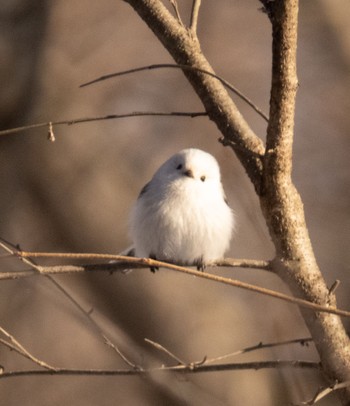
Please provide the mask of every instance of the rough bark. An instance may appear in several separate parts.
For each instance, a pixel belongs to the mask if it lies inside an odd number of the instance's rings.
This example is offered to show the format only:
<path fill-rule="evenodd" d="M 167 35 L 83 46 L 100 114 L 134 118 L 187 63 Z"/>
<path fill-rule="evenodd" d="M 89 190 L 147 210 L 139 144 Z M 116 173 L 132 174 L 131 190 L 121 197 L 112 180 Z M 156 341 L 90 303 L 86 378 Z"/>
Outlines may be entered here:
<path fill-rule="evenodd" d="M 269 228 L 276 250 L 274 268 L 277 274 L 284 280 L 295 295 L 317 303 L 336 305 L 334 295 L 330 294 L 317 264 L 306 225 L 302 201 L 291 179 L 295 98 L 298 85 L 296 67 L 298 0 L 288 0 L 266 4 L 268 14 L 272 23 L 273 51 L 272 82 L 270 104 L 270 117 L 267 134 L 266 152 L 264 162 L 262 194 L 260 198 L 261 206 Z M 305 321 L 311 333 L 322 362 L 324 373 L 331 382 L 348 380 L 350 373 L 350 342 L 340 319 L 329 315 L 301 310 Z M 341 394 L 346 405 L 350 400 L 350 392 Z"/>
<path fill-rule="evenodd" d="M 264 147 L 262 141 L 257 137 L 243 117 L 220 81 L 198 71 L 183 70 L 183 72 L 200 98 L 210 118 L 217 126 L 224 138 L 224 142 L 234 148 L 238 157 L 245 168 L 256 189 L 260 190 L 262 167 L 261 158 L 264 153 Z M 159 0 L 127 1 L 147 24 L 178 64 L 190 66 L 214 73 L 213 69 L 202 53 L 197 37 L 193 35 L 192 31 L 187 29 L 174 17 L 170 13 Z"/>

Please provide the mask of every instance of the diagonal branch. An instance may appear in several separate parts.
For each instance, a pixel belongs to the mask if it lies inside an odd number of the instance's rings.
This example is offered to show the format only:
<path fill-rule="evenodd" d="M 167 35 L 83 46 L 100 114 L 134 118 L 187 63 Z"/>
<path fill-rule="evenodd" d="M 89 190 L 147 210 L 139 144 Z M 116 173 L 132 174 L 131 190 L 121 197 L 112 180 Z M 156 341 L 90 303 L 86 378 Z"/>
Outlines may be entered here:
<path fill-rule="evenodd" d="M 95 258 L 112 260 L 114 261 L 106 264 L 75 265 L 41 266 L 36 266 L 42 275 L 65 274 L 88 272 L 105 271 L 112 272 L 117 270 L 122 271 L 131 267 L 134 269 L 141 268 L 164 268 L 195 276 L 231 286 L 251 291 L 304 307 L 316 311 L 334 314 L 345 317 L 350 317 L 350 312 L 326 305 L 322 305 L 315 303 L 296 297 L 291 296 L 278 292 L 233 279 L 211 274 L 186 267 L 149 258 L 141 258 L 118 255 L 70 253 L 34 253 L 18 251 L 14 255 L 23 260 L 30 256 L 33 257 L 42 257 L 81 258 L 87 258 L 91 259 Z M 5 244 L 0 242 L 1 246 Z"/>
<path fill-rule="evenodd" d="M 319 401 L 333 392 L 338 390 L 345 389 L 350 387 L 350 380 L 347 381 L 339 383 L 338 382 L 326 388 L 322 389 L 319 390 L 314 396 L 311 400 L 304 402 L 300 403 L 303 405 L 309 405 L 311 406 L 315 404 Z"/>
<path fill-rule="evenodd" d="M 90 324 L 103 339 L 106 345 L 113 349 L 116 354 L 129 366 L 138 370 L 139 367 L 126 357 L 118 347 L 118 346 L 111 341 L 103 330 L 90 314 L 90 312 L 86 311 L 76 298 L 69 293 L 65 287 L 53 278 L 51 274 L 44 271 L 43 267 L 36 265 L 29 255 L 25 256 L 21 255 L 22 251 L 21 251 L 11 243 L 0 237 L 0 246 L 11 255 L 17 257 L 31 267 L 32 271 L 19 272 L 23 278 L 24 272 L 28 272 L 32 275 L 42 274 L 46 276 L 49 280 L 73 305 L 79 312 L 83 314 Z M 16 346 L 15 350 L 35 362 L 42 366 L 46 366 L 49 368 L 51 367 L 42 361 L 35 358 L 16 342 L 7 332 L 3 331 L 3 334 L 6 334 Z M 3 340 L 0 341 L 5 345 L 9 346 L 12 345 Z M 16 279 L 20 278 L 19 277 L 16 272 Z"/>
<path fill-rule="evenodd" d="M 177 1 L 178 0 L 169 0 L 174 10 L 176 17 L 181 25 L 184 26 L 183 22 L 182 21 L 178 6 Z"/>
<path fill-rule="evenodd" d="M 265 148 L 262 141 L 253 131 L 245 120 L 221 83 L 203 73 L 185 70 L 185 75 L 202 102 L 209 117 L 217 126 L 226 141 L 223 145 L 229 145 L 236 153 L 254 185 L 256 190 L 260 192 L 262 169 L 262 163 L 258 155 L 264 154 Z M 199 42 L 171 15 L 162 2 L 158 0 L 124 0 L 130 4 L 151 29 L 171 55 L 177 64 L 191 66 L 205 71 L 214 73 L 213 69 L 202 53 Z"/>
<path fill-rule="evenodd" d="M 146 342 L 154 347 L 158 350 L 163 352 L 169 356 L 170 358 L 174 360 L 181 365 L 185 365 L 187 364 L 169 350 L 160 344 L 151 340 L 147 338 L 145 338 L 145 342 Z"/>
<path fill-rule="evenodd" d="M 15 351 L 24 357 L 30 360 L 36 364 L 48 370 L 52 371 L 56 371 L 59 369 L 55 367 L 54 367 L 39 359 L 33 355 L 9 333 L 4 329 L 5 328 L 0 327 L 0 333 L 2 333 L 6 338 L 10 340 L 10 342 L 5 341 L 7 340 L 0 339 L 0 341 L 2 344 Z"/>
<path fill-rule="evenodd" d="M 268 348 L 272 348 L 282 346 L 293 344 L 297 344 L 306 345 L 313 341 L 312 338 L 308 337 L 308 338 L 295 339 L 278 342 L 266 343 L 265 344 L 261 342 L 256 345 L 244 348 L 240 350 L 214 358 L 209 359 L 206 359 L 206 363 L 211 363 L 220 361 L 227 358 L 259 350 Z"/>
<path fill-rule="evenodd" d="M 183 65 L 164 63 L 162 64 L 155 64 L 144 66 L 138 68 L 134 68 L 105 75 L 98 78 L 82 84 L 80 87 L 86 87 L 99 82 L 107 80 L 112 78 L 143 71 L 166 68 L 178 69 L 191 71 L 202 73 L 216 79 L 221 82 L 224 86 L 235 94 L 244 101 L 258 114 L 268 123 L 268 116 L 255 104 L 236 87 L 226 80 L 212 72 L 202 69 L 187 65 Z"/>
<path fill-rule="evenodd" d="M 206 365 L 210 363 L 216 363 L 225 359 L 239 355 L 263 349 L 276 347 L 294 344 L 308 345 L 308 343 L 313 341 L 312 338 L 303 338 L 270 343 L 265 343 L 260 342 L 259 344 L 253 346 L 247 347 L 237 351 L 217 357 L 208 359 L 206 355 L 201 361 L 197 362 L 192 362 L 187 364 L 177 356 L 169 350 L 159 343 L 158 343 L 146 338 L 145 341 L 152 345 L 157 349 L 167 354 L 171 358 L 177 362 L 182 365 L 190 365 L 195 366 L 202 365 Z"/>

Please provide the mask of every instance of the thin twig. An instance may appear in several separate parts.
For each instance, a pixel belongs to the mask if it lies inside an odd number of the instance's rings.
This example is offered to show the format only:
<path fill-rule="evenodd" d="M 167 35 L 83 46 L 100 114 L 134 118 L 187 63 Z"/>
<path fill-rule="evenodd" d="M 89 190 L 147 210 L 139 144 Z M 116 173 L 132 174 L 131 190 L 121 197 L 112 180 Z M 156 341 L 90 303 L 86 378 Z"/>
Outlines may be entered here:
<path fill-rule="evenodd" d="M 242 259 L 230 258 L 224 258 L 224 259 L 213 262 L 208 264 L 208 266 L 213 267 L 233 267 L 244 268 L 259 269 L 268 271 L 272 272 L 272 270 L 271 261 L 267 260 Z"/>
<path fill-rule="evenodd" d="M 173 264 L 148 258 L 140 258 L 115 255 L 95 254 L 49 253 L 33 253 L 20 251 L 15 254 L 18 256 L 45 257 L 53 257 L 58 256 L 62 258 L 100 258 L 118 261 L 122 261 L 123 269 L 127 266 L 131 265 L 136 268 L 145 267 L 152 268 L 163 268 L 176 271 L 206 279 L 258 293 L 291 303 L 320 312 L 335 314 L 344 317 L 350 317 L 350 312 L 332 307 L 310 302 L 301 298 L 297 298 L 275 291 L 233 279 L 211 274 L 204 272 Z M 90 271 L 107 271 L 120 270 L 121 266 L 117 263 L 110 263 L 106 264 L 98 264 L 70 266 L 58 266 L 50 267 L 40 266 L 40 274 L 79 273 Z"/>
<path fill-rule="evenodd" d="M 328 294 L 330 295 L 334 294 L 336 290 L 339 286 L 340 284 L 340 280 L 336 279 L 329 289 Z"/>
<path fill-rule="evenodd" d="M 30 257 L 33 258 L 51 258 L 86 259 L 96 260 L 97 259 L 112 260 L 116 260 L 121 261 L 125 260 L 129 262 L 133 257 L 122 255 L 109 254 L 93 253 L 61 253 L 41 252 L 37 252 L 21 251 L 19 250 L 14 254 L 24 258 Z M 244 259 L 228 258 L 224 258 L 224 259 L 209 263 L 208 266 L 213 267 L 235 267 L 244 268 L 261 269 L 269 271 L 272 271 L 271 261 L 267 260 Z"/>
<path fill-rule="evenodd" d="M 53 121 L 33 124 L 25 126 L 8 129 L 4 130 L 0 130 L 0 135 L 6 135 L 21 132 L 32 129 L 46 127 L 51 124 L 51 126 L 66 125 L 73 125 L 90 122 L 116 119 L 120 119 L 132 117 L 156 116 L 165 117 L 188 117 L 193 118 L 198 117 L 207 116 L 207 112 L 130 112 L 132 113 L 120 114 L 113 114 L 105 116 L 95 117 L 79 118 L 71 120 Z"/>
<path fill-rule="evenodd" d="M 136 369 L 140 369 L 140 367 L 131 362 L 111 340 L 107 336 L 103 330 L 93 318 L 88 311 L 86 311 L 80 303 L 58 282 L 49 274 L 44 274 L 50 281 L 85 317 L 93 327 L 100 335 L 103 339 L 106 344 L 115 351 L 122 360 L 129 366 Z M 22 252 L 11 243 L 1 238 L 0 239 L 0 246 L 5 249 L 14 256 L 16 256 L 27 260 L 27 264 L 32 267 L 34 271 L 29 271 L 33 274 L 37 274 L 37 269 L 38 267 L 31 258 L 26 257 L 22 257 L 18 254 Z M 40 275 L 42 272 L 42 268 L 40 267 Z M 17 274 L 23 272 L 16 272 L 16 276 Z"/>
<path fill-rule="evenodd" d="M 181 25 L 184 27 L 184 25 L 181 18 L 179 11 L 178 5 L 176 0 L 169 0 L 169 1 L 173 7 L 176 17 Z"/>
<path fill-rule="evenodd" d="M 315 404 L 323 398 L 327 396 L 331 393 L 337 390 L 344 389 L 350 386 L 350 380 L 348 381 L 343 382 L 339 383 L 336 383 L 324 389 L 320 389 L 311 400 L 304 402 L 300 403 L 303 405 L 310 405 L 310 406 Z"/>
<path fill-rule="evenodd" d="M 53 126 L 52 122 L 49 122 L 48 139 L 51 142 L 55 142 L 56 139 L 53 131 Z"/>
<path fill-rule="evenodd" d="M 79 273 L 84 272 L 93 272 L 97 271 L 113 273 L 112 272 L 124 271 L 130 268 L 130 257 L 124 257 L 115 255 L 103 254 L 99 254 L 95 258 L 94 254 L 86 254 L 75 255 L 74 254 L 65 256 L 56 255 L 40 255 L 36 257 L 55 258 L 53 257 L 64 258 L 104 259 L 118 262 L 115 262 L 77 265 L 65 265 L 43 266 L 40 267 L 40 273 L 46 275 Z M 249 260 L 239 260 L 227 258 L 216 263 L 211 263 L 207 265 L 212 268 L 219 267 L 246 268 L 272 271 L 267 263 L 269 261 Z M 0 272 L 0 280 L 13 280 L 31 277 L 39 274 L 35 271 L 31 270 L 24 270 L 20 271 Z M 140 268 L 149 268 L 148 264 L 132 262 L 133 269 Z"/>
<path fill-rule="evenodd" d="M 212 77 L 216 79 L 222 83 L 226 88 L 230 90 L 239 97 L 243 100 L 267 122 L 269 120 L 267 115 L 258 107 L 246 96 L 239 90 L 233 85 L 221 77 L 209 71 L 191 66 L 187 65 L 177 64 L 151 64 L 153 65 L 144 66 L 123 71 L 116 72 L 111 74 L 104 75 L 98 78 L 80 85 L 80 87 L 85 87 L 96 83 L 102 81 L 107 80 L 111 78 L 129 74 L 142 71 L 149 70 L 167 68 L 179 69 L 192 71 L 199 72 Z"/>
<path fill-rule="evenodd" d="M 208 358 L 205 356 L 202 361 L 197 362 L 193 362 L 189 364 L 186 363 L 162 345 L 149 339 L 145 338 L 145 341 L 153 346 L 157 349 L 165 353 L 180 364 L 183 365 L 190 365 L 195 366 L 202 365 L 206 365 L 210 363 L 214 363 L 234 356 L 241 355 L 246 353 L 268 348 L 283 346 L 293 344 L 298 344 L 305 345 L 314 340 L 308 336 L 308 338 L 304 338 L 289 340 L 278 342 L 268 343 L 264 344 L 261 342 L 256 345 L 244 348 L 240 350 L 221 356 L 213 358 Z"/>
<path fill-rule="evenodd" d="M 91 264 L 75 265 L 64 265 L 44 266 L 40 266 L 40 273 L 44 275 L 65 274 L 100 271 L 113 273 L 114 272 L 123 271 L 130 268 L 130 257 L 124 257 L 126 258 L 121 260 L 115 255 L 109 255 L 99 254 L 105 259 L 110 259 L 117 262 Z M 246 268 L 272 271 L 267 264 L 263 265 L 265 261 L 261 261 L 261 267 L 260 265 L 260 261 L 248 260 L 234 260 L 229 258 L 216 263 L 212 263 L 207 266 L 212 268 L 219 267 Z M 20 271 L 0 272 L 0 280 L 15 280 L 34 276 L 39 274 L 37 271 L 31 270 L 24 270 Z M 149 268 L 149 264 L 132 262 L 133 269 L 140 268 Z M 93 259 L 93 254 L 88 254 L 87 259 Z M 171 270 L 171 265 L 169 262 L 170 268 Z M 74 255 L 73 258 L 77 258 Z"/>
<path fill-rule="evenodd" d="M 0 325 L 0 332 L 6 337 L 10 340 L 10 343 L 0 338 L 0 342 L 4 345 L 15 351 L 36 364 L 51 371 L 55 371 L 59 369 L 55 367 L 54 367 L 43 361 L 37 358 L 24 348 L 24 346 L 17 341 L 14 337 L 3 328 Z"/>
<path fill-rule="evenodd" d="M 53 278 L 49 275 L 44 275 L 50 278 L 50 280 L 61 293 L 81 312 L 92 326 L 103 339 L 106 345 L 113 349 L 117 354 L 127 365 L 133 367 L 131 368 L 139 369 L 140 367 L 136 365 L 125 356 L 118 347 L 118 346 L 111 341 L 103 330 L 90 314 L 90 312 L 86 311 L 80 303 L 59 283 Z"/>
<path fill-rule="evenodd" d="M 27 358 L 28 358 L 27 356 L 21 349 L 17 347 L 13 344 L 1 338 L 0 339 L 0 343 L 7 347 L 12 351 L 14 351 L 23 356 Z"/>
<path fill-rule="evenodd" d="M 201 4 L 201 0 L 193 0 L 192 5 L 191 15 L 190 24 L 190 30 L 193 36 L 197 37 L 197 28 L 199 9 Z"/>
<path fill-rule="evenodd" d="M 310 342 L 314 342 L 312 338 L 308 337 L 309 338 L 305 338 L 289 340 L 285 341 L 270 343 L 262 344 L 264 343 L 259 343 L 256 345 L 249 347 L 247 347 L 237 351 L 221 356 L 215 358 L 207 359 L 206 360 L 206 364 L 221 361 L 230 357 L 241 355 L 246 353 L 255 351 L 268 348 L 283 346 L 291 344 L 299 344 L 304 345 Z"/>
<path fill-rule="evenodd" d="M 19 256 L 23 258 L 53 258 L 80 259 L 117 261 L 119 262 L 105 264 L 75 265 L 70 265 L 48 266 L 40 267 L 40 272 L 47 275 L 61 273 L 71 273 L 96 270 L 112 272 L 120 270 L 124 270 L 126 266 L 130 265 L 131 257 L 127 256 L 111 254 L 89 253 L 59 253 L 37 252 L 29 252 L 17 250 L 7 250 L 10 256 Z M 218 261 L 209 263 L 208 266 L 213 267 L 232 267 L 258 269 L 264 270 L 272 272 L 271 261 L 265 260 L 242 259 L 226 258 Z M 19 279 L 35 275 L 36 273 L 30 270 L 20 271 L 0 272 L 0 280 L 8 280 Z M 133 263 L 133 267 L 144 268 L 148 268 L 148 265 L 137 263 Z M 0 239 L 0 246 L 6 249 L 7 247 L 2 244 Z"/>
<path fill-rule="evenodd" d="M 113 257 L 115 261 L 107 263 L 84 264 L 80 265 L 66 265 L 40 266 L 41 272 L 39 273 L 46 276 L 50 275 L 61 274 L 70 274 L 88 272 L 107 272 L 111 273 L 120 271 L 124 273 L 125 269 L 130 269 L 130 265 L 134 269 L 141 269 L 150 268 L 149 263 L 142 258 L 136 258 L 137 262 L 129 257 L 121 260 L 111 255 L 102 255 L 105 257 Z M 25 278 L 37 275 L 39 274 L 32 270 L 25 270 L 21 271 L 0 272 L 0 280 L 13 280 Z M 175 264 L 165 263 L 163 264 L 167 264 L 166 268 L 170 269 L 179 270 L 174 268 Z M 260 269 L 257 265 L 250 268 Z M 246 264 L 245 268 L 249 268 L 248 264 Z M 89 259 L 93 258 L 89 254 Z M 240 267 L 239 263 L 236 267 Z M 211 267 L 216 266 L 212 264 Z"/>
<path fill-rule="evenodd" d="M 160 344 L 149 339 L 145 338 L 144 340 L 151 345 L 157 349 L 165 353 L 171 358 L 177 362 L 182 365 L 186 365 L 187 364 L 170 351 Z"/>
<path fill-rule="evenodd" d="M 23 262 L 28 265 L 36 271 L 40 273 L 41 273 L 41 267 L 35 264 L 29 259 L 24 256 L 22 256 L 18 255 L 19 250 L 12 245 L 14 244 L 9 243 L 9 242 L 2 238 L 0 238 L 0 247 L 4 249 L 5 251 L 13 256 L 17 257 Z M 12 248 L 9 247 L 11 246 Z"/>
<path fill-rule="evenodd" d="M 142 370 L 143 369 L 139 366 L 135 364 L 126 357 L 121 351 L 105 334 L 102 330 L 102 329 L 99 328 L 101 334 L 104 339 L 106 344 L 113 349 L 126 364 L 134 369 L 138 370 Z M 99 327 L 97 324 L 96 325 Z"/>
<path fill-rule="evenodd" d="M 94 376 L 131 376 L 135 375 L 144 376 L 149 374 L 169 372 L 184 373 L 184 374 L 195 373 L 226 371 L 255 370 L 270 369 L 299 368 L 304 369 L 312 369 L 321 370 L 321 367 L 319 363 L 310 361 L 294 360 L 275 360 L 271 361 L 252 362 L 242 363 L 235 363 L 212 365 L 199 365 L 194 368 L 192 364 L 187 365 L 163 366 L 158 368 L 142 369 L 120 369 L 116 370 L 88 369 L 84 370 L 78 369 L 38 370 L 10 371 L 0 375 L 0 379 L 6 378 L 26 376 L 33 376 L 38 375 L 42 376 L 47 375 L 63 375 Z"/>

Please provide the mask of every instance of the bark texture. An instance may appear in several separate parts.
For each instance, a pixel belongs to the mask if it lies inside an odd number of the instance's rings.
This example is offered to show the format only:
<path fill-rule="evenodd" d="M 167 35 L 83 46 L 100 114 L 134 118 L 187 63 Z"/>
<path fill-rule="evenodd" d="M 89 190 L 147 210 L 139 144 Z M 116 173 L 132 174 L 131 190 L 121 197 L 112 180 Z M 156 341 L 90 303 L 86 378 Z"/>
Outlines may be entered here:
<path fill-rule="evenodd" d="M 268 14 L 272 24 L 273 50 L 272 82 L 270 104 L 270 117 L 267 133 L 267 141 L 264 168 L 261 204 L 276 250 L 274 268 L 277 274 L 284 280 L 295 295 L 320 304 L 336 306 L 335 296 L 329 293 L 316 261 L 306 225 L 302 201 L 291 179 L 295 98 L 298 85 L 296 67 L 298 0 L 290 0 L 266 4 Z M 331 382 L 348 380 L 350 371 L 350 346 L 349 339 L 340 319 L 329 315 L 300 310 L 313 338 L 321 359 L 324 373 Z M 343 391 L 342 397 L 346 405 L 350 400 L 350 392 Z"/>
<path fill-rule="evenodd" d="M 226 144 L 232 146 L 254 185 L 256 190 L 260 190 L 262 167 L 261 159 L 264 153 L 264 146 L 262 142 L 251 129 L 228 94 L 222 83 L 206 74 L 196 71 L 183 70 L 184 74 L 201 100 L 211 120 L 215 123 L 222 134 Z M 190 66 L 214 73 L 213 69 L 203 54 L 197 37 L 193 35 L 192 31 L 188 30 L 175 18 L 170 13 L 160 1 L 150 0 L 143 0 L 139 1 L 127 1 L 147 24 L 178 64 Z"/>

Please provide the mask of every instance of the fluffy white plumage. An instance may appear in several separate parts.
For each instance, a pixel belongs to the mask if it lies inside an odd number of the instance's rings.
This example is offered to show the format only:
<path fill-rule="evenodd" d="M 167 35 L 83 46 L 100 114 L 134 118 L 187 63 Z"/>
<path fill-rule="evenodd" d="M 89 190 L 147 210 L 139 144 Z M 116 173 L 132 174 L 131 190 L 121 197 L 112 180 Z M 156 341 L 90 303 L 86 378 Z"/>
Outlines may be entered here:
<path fill-rule="evenodd" d="M 233 213 L 227 204 L 222 186 L 219 166 L 216 160 L 212 155 L 198 149 L 185 149 L 174 155 L 161 166 L 154 175 L 152 179 L 141 191 L 137 201 L 131 213 L 130 224 L 130 233 L 133 241 L 135 257 L 151 257 L 170 262 L 181 264 L 196 264 L 201 267 L 210 262 L 222 258 L 229 246 L 234 223 Z"/>

